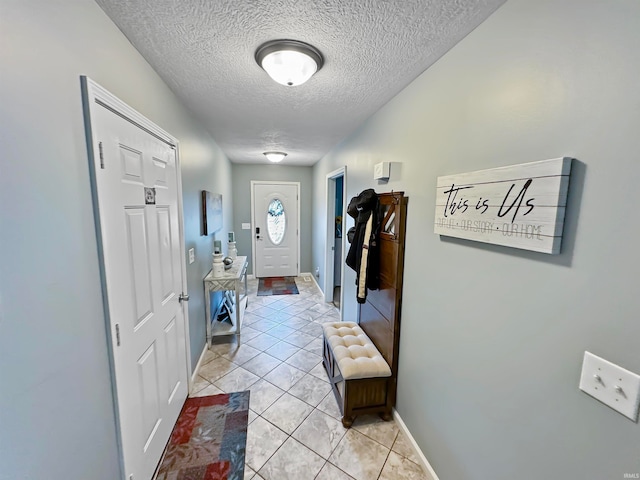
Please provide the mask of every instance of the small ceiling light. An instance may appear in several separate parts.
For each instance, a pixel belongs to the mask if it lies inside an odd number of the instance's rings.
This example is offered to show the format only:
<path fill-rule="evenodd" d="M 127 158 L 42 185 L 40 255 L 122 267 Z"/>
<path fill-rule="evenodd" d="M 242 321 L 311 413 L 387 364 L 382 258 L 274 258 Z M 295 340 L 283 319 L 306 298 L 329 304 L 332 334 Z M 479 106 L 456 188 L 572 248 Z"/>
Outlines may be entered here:
<path fill-rule="evenodd" d="M 287 153 L 281 152 L 264 152 L 264 154 L 267 158 L 270 161 L 274 163 L 278 163 L 282 161 L 287 155 Z"/>
<path fill-rule="evenodd" d="M 323 57 L 319 50 L 308 44 L 294 40 L 274 40 L 266 43 L 259 47 L 255 54 L 256 61 L 268 74 L 275 81 L 286 86 L 296 86 L 304 83 L 323 66 Z"/>

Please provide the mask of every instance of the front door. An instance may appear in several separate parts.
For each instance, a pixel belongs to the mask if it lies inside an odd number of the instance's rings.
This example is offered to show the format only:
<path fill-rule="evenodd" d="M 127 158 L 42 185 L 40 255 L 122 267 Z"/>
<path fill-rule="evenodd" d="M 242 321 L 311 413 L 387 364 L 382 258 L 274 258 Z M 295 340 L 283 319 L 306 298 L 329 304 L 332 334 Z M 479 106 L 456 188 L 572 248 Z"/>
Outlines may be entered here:
<path fill-rule="evenodd" d="M 252 207 L 254 258 L 254 272 L 256 277 L 266 277 L 297 276 L 299 272 L 299 183 L 280 183 L 252 182 L 252 191 L 253 203 Z"/>
<path fill-rule="evenodd" d="M 104 277 L 111 335 L 111 344 L 125 479 L 146 480 L 152 477 L 188 393 L 186 348 L 183 309 L 179 299 L 182 288 L 182 274 L 178 203 L 177 161 L 175 148 L 121 114 L 96 103 L 91 106 L 91 123 L 94 151 L 94 185 L 96 192 Z"/>

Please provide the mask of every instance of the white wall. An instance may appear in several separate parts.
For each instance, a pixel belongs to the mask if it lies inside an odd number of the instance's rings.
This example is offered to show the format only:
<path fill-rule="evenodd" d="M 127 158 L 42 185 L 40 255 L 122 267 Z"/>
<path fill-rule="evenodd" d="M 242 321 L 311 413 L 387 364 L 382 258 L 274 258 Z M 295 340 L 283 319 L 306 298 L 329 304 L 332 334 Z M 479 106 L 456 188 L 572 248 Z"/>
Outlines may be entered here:
<path fill-rule="evenodd" d="M 241 230 L 242 223 L 251 223 L 251 180 L 266 181 L 300 182 L 300 273 L 311 272 L 311 240 L 312 236 L 311 227 L 312 222 L 311 215 L 313 175 L 312 168 L 307 166 L 266 165 L 232 164 L 234 218 L 233 225 L 236 237 L 237 248 L 240 255 L 247 255 L 249 264 L 248 273 L 253 274 L 252 245 L 252 230 Z"/>
<path fill-rule="evenodd" d="M 640 427 L 577 389 L 583 351 L 589 350 L 640 374 L 638 277 L 640 225 L 637 221 L 640 137 L 640 56 L 636 50 L 640 40 L 640 3 L 634 0 L 510 0 L 324 159 L 314 168 L 314 264 L 324 265 L 325 174 L 342 165 L 348 165 L 348 199 L 369 186 L 379 191 L 404 190 L 409 197 L 398 400 L 397 409 L 442 480 L 616 479 L 640 471 Z M 575 156 L 562 255 L 552 256 L 442 237 L 433 233 L 436 176 L 552 158 Z M 388 185 L 372 181 L 373 165 L 382 160 L 395 162 Z M 347 269 L 345 309 L 354 314 L 353 272 Z"/>
<path fill-rule="evenodd" d="M 120 478 L 109 367 L 81 100 L 80 76 L 86 74 L 179 139 L 184 189 L 186 247 L 197 246 L 197 262 L 188 267 L 188 281 L 192 300 L 190 308 L 193 357 L 198 355 L 204 345 L 203 295 L 202 278 L 210 266 L 211 238 L 200 237 L 199 195 L 202 188 L 220 192 L 230 200 L 230 163 L 206 132 L 193 120 L 174 95 L 92 0 L 0 0 L 0 443 L 0 479 L 109 480 Z M 225 231 L 231 223 L 231 201 L 225 204 Z"/>

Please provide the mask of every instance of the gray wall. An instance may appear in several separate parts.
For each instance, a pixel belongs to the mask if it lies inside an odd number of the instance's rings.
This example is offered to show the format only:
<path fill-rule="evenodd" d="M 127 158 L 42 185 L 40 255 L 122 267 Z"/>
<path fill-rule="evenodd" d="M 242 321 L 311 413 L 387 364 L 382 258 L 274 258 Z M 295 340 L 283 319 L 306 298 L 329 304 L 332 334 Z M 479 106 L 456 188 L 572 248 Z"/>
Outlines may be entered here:
<path fill-rule="evenodd" d="M 301 167 L 281 165 L 260 165 L 232 164 L 233 194 L 233 225 L 236 236 L 237 249 L 240 255 L 247 255 L 249 263 L 248 271 L 253 274 L 252 259 L 251 230 L 241 230 L 241 223 L 251 223 L 251 181 L 281 181 L 300 182 L 300 272 L 311 272 L 311 215 L 313 175 L 312 167 Z"/>
<path fill-rule="evenodd" d="M 398 401 L 397 409 L 442 480 L 617 479 L 640 470 L 640 427 L 577 389 L 583 351 L 589 350 L 640 374 L 638 277 L 640 224 L 637 220 L 640 138 L 640 58 L 638 54 L 640 3 L 635 0 L 510 0 L 315 167 L 313 264 L 323 265 L 325 221 L 324 188 L 326 172 L 347 164 L 347 186 L 349 198 L 370 185 L 379 191 L 404 190 L 409 197 Z M 562 255 L 552 256 L 442 237 L 433 233 L 436 176 L 559 157 L 575 156 Z M 383 160 L 395 162 L 388 185 L 371 181 L 374 164 Z M 351 271 L 345 282 L 347 318 L 356 311 Z"/>
<path fill-rule="evenodd" d="M 192 345 L 194 359 L 204 347 L 204 334 L 202 278 L 210 266 L 211 238 L 200 237 L 199 191 L 204 188 L 220 192 L 230 201 L 230 164 L 210 137 L 200 128 L 162 81 L 92 0 L 2 0 L 0 6 L 0 121 L 0 336 L 0 478 L 8 480 L 45 478 L 57 480 L 115 480 L 119 475 L 113 404 L 89 178 L 79 77 L 86 74 L 179 139 L 184 185 L 186 247 L 197 246 L 197 263 L 188 267 Z M 230 223 L 232 208 L 231 201 L 225 203 L 225 221 Z"/>
<path fill-rule="evenodd" d="M 231 164 L 224 154 L 208 135 L 197 130 L 197 125 L 190 124 L 196 133 L 187 142 L 188 136 L 180 138 L 181 165 L 183 188 L 183 200 L 188 291 L 190 298 L 188 303 L 189 313 L 191 357 L 191 365 L 194 369 L 205 345 L 206 331 L 203 280 L 212 267 L 213 240 L 220 240 L 226 250 L 227 232 L 232 230 L 232 221 Z M 202 236 L 201 190 L 222 194 L 223 212 L 223 228 L 210 236 Z M 194 247 L 196 260 L 194 264 L 188 265 L 188 251 Z"/>

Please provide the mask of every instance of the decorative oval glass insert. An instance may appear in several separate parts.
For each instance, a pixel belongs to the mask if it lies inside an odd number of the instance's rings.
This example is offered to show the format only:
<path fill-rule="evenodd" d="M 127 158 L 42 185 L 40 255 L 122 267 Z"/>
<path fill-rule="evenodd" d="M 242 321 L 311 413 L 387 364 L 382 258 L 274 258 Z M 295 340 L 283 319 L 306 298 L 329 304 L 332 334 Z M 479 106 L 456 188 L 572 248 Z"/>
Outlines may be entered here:
<path fill-rule="evenodd" d="M 283 204 L 280 199 L 275 198 L 268 204 L 267 219 L 267 229 L 270 240 L 273 244 L 278 245 L 283 241 L 286 227 L 286 215 Z"/>

